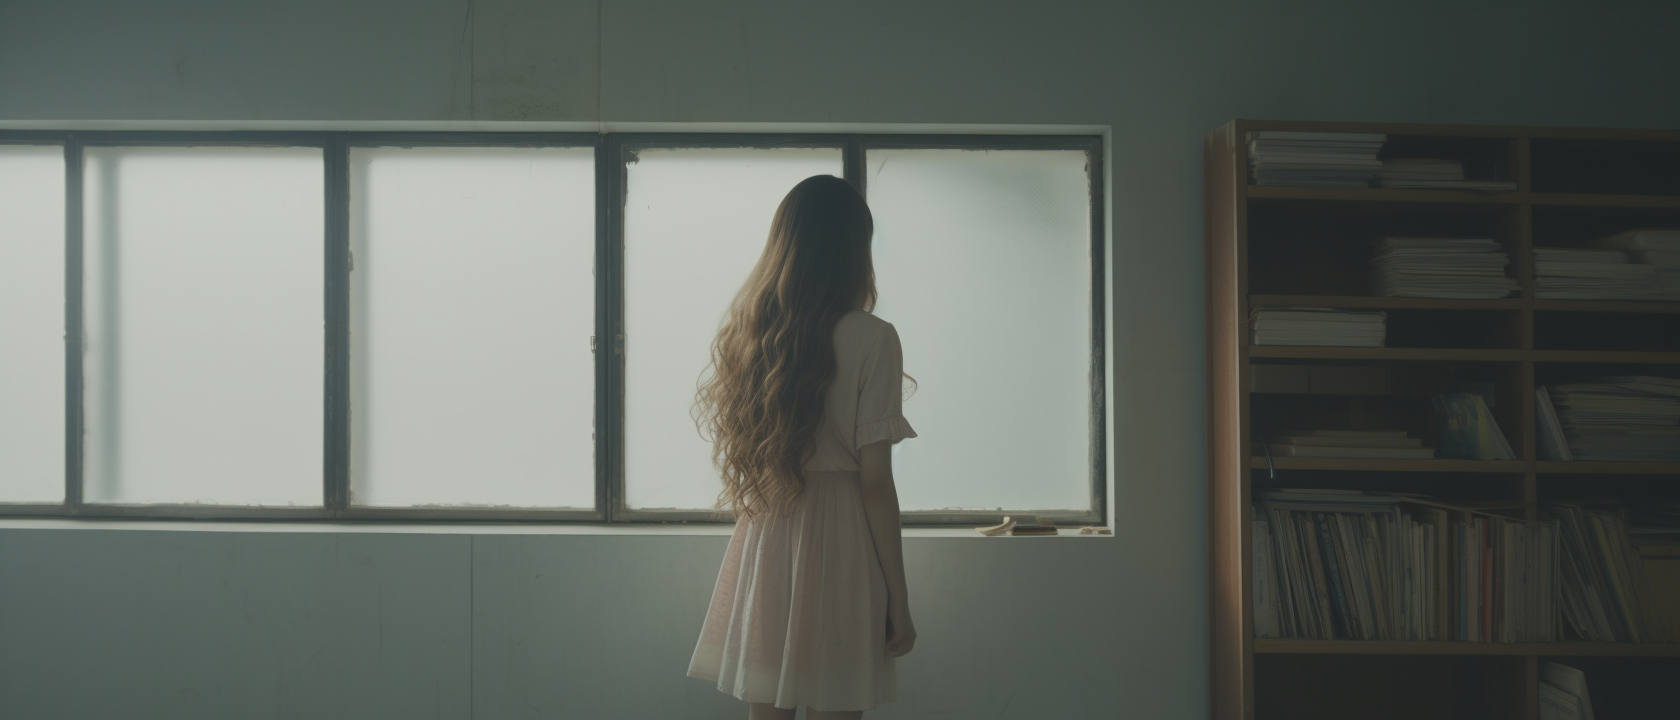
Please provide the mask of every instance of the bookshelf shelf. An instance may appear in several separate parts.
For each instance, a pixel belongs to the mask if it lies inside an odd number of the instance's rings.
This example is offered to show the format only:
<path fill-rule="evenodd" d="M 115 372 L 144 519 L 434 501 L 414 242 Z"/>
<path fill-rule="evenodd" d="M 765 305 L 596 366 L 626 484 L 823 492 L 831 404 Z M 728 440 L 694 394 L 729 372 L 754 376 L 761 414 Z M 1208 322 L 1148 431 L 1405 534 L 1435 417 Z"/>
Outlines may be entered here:
<path fill-rule="evenodd" d="M 1548 311 L 1629 313 L 1670 314 L 1680 314 L 1680 302 L 1635 302 L 1588 300 L 1556 300 L 1536 299 L 1531 301 L 1533 310 Z"/>
<path fill-rule="evenodd" d="M 1528 358 L 1525 351 L 1502 349 L 1404 348 L 1322 347 L 1300 346 L 1251 346 L 1249 350 L 1249 357 L 1327 360 L 1412 361 L 1473 362 L 1519 362 Z M 1590 353 L 1596 355 L 1655 355 L 1655 353 Z M 1627 359 L 1619 362 L 1653 362 L 1653 360 L 1639 360 Z M 1558 360 L 1562 362 L 1589 362 L 1585 360 Z M 1591 362 L 1617 362 L 1606 359 Z M 1565 352 L 1566 355 L 1582 354 Z"/>
<path fill-rule="evenodd" d="M 1247 196 L 1252 201 L 1326 201 L 1348 203 L 1412 203 L 1435 204 L 1521 205 L 1525 198 L 1523 193 L 1485 193 L 1456 190 L 1424 190 L 1381 188 L 1327 188 L 1280 186 L 1249 186 Z"/>
<path fill-rule="evenodd" d="M 1624 364 L 1671 365 L 1680 364 L 1680 352 L 1595 351 L 1549 350 L 1533 351 L 1533 360 L 1537 362 L 1595 364 Z"/>
<path fill-rule="evenodd" d="M 1593 240 L 1632 228 L 1680 226 L 1680 131 L 1236 120 L 1207 135 L 1205 159 L 1208 383 L 1211 715 L 1216 718 L 1397 716 L 1380 698 L 1404 700 L 1451 685 L 1453 697 L 1430 698 L 1415 715 L 1539 720 L 1538 673 L 1543 658 L 1572 659 L 1604 683 L 1605 716 L 1640 716 L 1614 708 L 1662 707 L 1657 716 L 1680 720 L 1668 688 L 1680 684 L 1680 644 L 1411 642 L 1258 638 L 1254 618 L 1255 536 L 1266 537 L 1251 510 L 1257 489 L 1296 488 L 1420 493 L 1499 514 L 1513 522 L 1537 520 L 1550 501 L 1638 491 L 1659 499 L 1680 497 L 1680 463 L 1539 461 L 1535 388 L 1596 375 L 1680 375 L 1680 302 L 1535 299 L 1535 247 L 1584 247 Z M 1461 160 L 1468 178 L 1513 180 L 1517 191 L 1498 193 L 1428 189 L 1259 186 L 1249 184 L 1247 141 L 1253 131 L 1377 133 L 1388 137 L 1378 158 L 1448 158 Z M 1490 409 L 1518 460 L 1381 460 L 1254 455 L 1254 440 L 1278 429 L 1403 430 L 1433 446 L 1437 419 L 1428 396 L 1469 385 L 1498 399 Z M 1508 254 L 1519 291 L 1495 300 L 1371 296 L 1371 242 L 1382 237 L 1494 238 Z M 1250 321 L 1258 308 L 1308 307 L 1386 311 L 1387 348 L 1251 345 Z M 1347 633 L 1320 616 L 1316 632 L 1302 633 L 1299 614 L 1279 634 Z M 1335 696 L 1340 704 L 1313 704 L 1300 698 Z"/>
<path fill-rule="evenodd" d="M 1526 193 L 1522 192 L 1486 193 L 1456 190 L 1423 190 L 1384 188 L 1325 188 L 1282 186 L 1250 186 L 1247 195 L 1249 200 L 1262 202 L 1323 201 L 1342 203 L 1392 203 L 1498 205 L 1515 206 L 1526 205 L 1575 207 L 1680 209 L 1680 196 L 1658 195 L 1618 195 L 1587 193 Z"/>
<path fill-rule="evenodd" d="M 1517 298 L 1482 300 L 1462 300 L 1427 298 L 1357 296 L 1284 295 L 1251 295 L 1249 300 L 1250 308 L 1273 307 L 1326 307 L 1352 309 L 1454 309 L 1477 310 L 1514 310 L 1529 309 L 1531 301 Z"/>
<path fill-rule="evenodd" d="M 1283 639 L 1255 639 L 1254 652 L 1260 654 L 1370 654 L 1393 655 L 1482 655 L 1556 657 L 1598 656 L 1603 657 L 1680 657 L 1680 644 L 1584 643 L 1480 643 L 1458 642 L 1317 640 Z"/>
<path fill-rule="evenodd" d="M 1579 461 L 1563 462 L 1541 461 L 1534 463 L 1534 471 L 1543 474 L 1606 474 L 1671 475 L 1680 476 L 1680 463 L 1626 462 L 1593 462 Z"/>
<path fill-rule="evenodd" d="M 1560 300 L 1513 298 L 1478 300 L 1367 296 L 1303 295 L 1250 295 L 1249 309 L 1272 307 L 1326 307 L 1346 309 L 1424 309 L 1509 311 L 1530 310 L 1568 312 L 1594 312 L 1640 314 L 1680 314 L 1680 302 L 1640 302 L 1597 300 Z"/>
<path fill-rule="evenodd" d="M 1649 196 L 1568 193 L 1531 193 L 1524 199 L 1528 204 L 1541 205 L 1584 207 L 1680 209 L 1680 196 L 1648 195 Z"/>
<path fill-rule="evenodd" d="M 1327 470 L 1393 472 L 1520 473 L 1529 470 L 1529 463 L 1522 461 L 1495 461 L 1446 459 L 1424 460 L 1386 460 L 1323 458 L 1273 457 L 1271 466 L 1281 470 Z M 1266 457 L 1254 455 L 1249 463 L 1252 469 L 1266 469 L 1269 465 Z"/>

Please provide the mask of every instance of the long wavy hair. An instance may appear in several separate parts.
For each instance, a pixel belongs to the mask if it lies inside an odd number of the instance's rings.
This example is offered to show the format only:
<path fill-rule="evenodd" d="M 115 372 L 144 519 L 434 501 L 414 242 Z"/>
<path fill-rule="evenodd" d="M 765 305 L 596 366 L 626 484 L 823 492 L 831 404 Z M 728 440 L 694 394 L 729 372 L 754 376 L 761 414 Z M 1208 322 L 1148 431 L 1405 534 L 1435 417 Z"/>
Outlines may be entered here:
<path fill-rule="evenodd" d="M 832 333 L 839 318 L 853 310 L 873 310 L 876 294 L 871 252 L 873 217 L 860 193 L 849 182 L 828 174 L 803 179 L 788 193 L 776 210 L 763 253 L 731 304 L 726 319 L 711 345 L 711 362 L 697 389 L 694 418 L 701 435 L 713 443 L 713 461 L 721 473 L 724 486 L 713 509 L 721 512 L 732 510 L 738 518 L 788 511 L 804 489 L 803 463 L 810 457 L 836 367 Z"/>

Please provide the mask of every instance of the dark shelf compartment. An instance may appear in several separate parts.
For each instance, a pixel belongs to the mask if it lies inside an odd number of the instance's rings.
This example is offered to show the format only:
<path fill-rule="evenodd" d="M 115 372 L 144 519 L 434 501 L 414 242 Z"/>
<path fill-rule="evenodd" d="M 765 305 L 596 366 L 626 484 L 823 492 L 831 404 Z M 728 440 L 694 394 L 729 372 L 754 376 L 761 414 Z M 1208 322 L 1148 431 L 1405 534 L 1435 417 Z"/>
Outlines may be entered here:
<path fill-rule="evenodd" d="M 1670 475 L 1599 473 L 1591 474 L 1569 473 L 1547 473 L 1542 471 L 1536 475 L 1536 494 L 1539 502 L 1574 501 L 1590 502 L 1608 500 L 1622 501 L 1632 508 L 1651 501 L 1671 502 L 1680 499 L 1680 472 Z"/>
<path fill-rule="evenodd" d="M 1629 230 L 1641 228 L 1680 228 L 1680 208 L 1648 208 L 1573 206 L 1534 206 L 1533 211 L 1533 246 L 1538 247 L 1588 247 L 1595 240 Z"/>
<path fill-rule="evenodd" d="M 1383 237 L 1481 237 L 1497 239 L 1515 260 L 1516 210 L 1508 206 L 1467 204 L 1447 205 L 1327 205 L 1323 203 L 1269 202 L 1250 202 L 1249 213 L 1249 292 L 1256 294 L 1297 295 L 1370 295 L 1370 259 L 1375 241 Z"/>
<path fill-rule="evenodd" d="M 1389 309 L 1387 313 L 1387 347 L 1423 347 L 1486 349 L 1515 349 L 1521 347 L 1520 329 L 1521 321 L 1520 313 L 1515 311 L 1398 309 Z"/>
<path fill-rule="evenodd" d="M 1406 430 L 1410 436 L 1422 438 L 1425 446 L 1438 447 L 1439 428 L 1430 397 L 1442 392 L 1469 391 L 1491 396 L 1490 410 L 1519 460 L 1524 457 L 1521 441 L 1522 404 L 1519 367 L 1513 363 L 1439 364 L 1320 362 L 1257 360 L 1251 363 L 1256 391 L 1250 397 L 1251 429 L 1260 437 L 1287 430 L 1325 429 L 1352 430 Z M 1301 368 L 1326 368 L 1351 375 L 1352 385 L 1345 390 L 1308 385 L 1306 393 L 1289 384 Z M 1266 376 L 1278 377 L 1284 384 L 1261 385 Z M 1264 392 L 1268 390 L 1297 390 L 1297 392 Z M 1378 378 L 1367 377 L 1372 373 L 1381 374 Z"/>
<path fill-rule="evenodd" d="M 1551 385 L 1570 382 L 1579 382 L 1595 376 L 1618 376 L 1639 375 L 1672 378 L 1680 378 L 1680 366 L 1670 364 L 1604 363 L 1563 363 L 1541 362 L 1535 364 L 1535 382 L 1539 385 Z"/>
<path fill-rule="evenodd" d="M 1534 347 L 1541 350 L 1589 350 L 1667 352 L 1680 352 L 1680 314 L 1534 311 Z"/>
<path fill-rule="evenodd" d="M 1534 192 L 1644 195 L 1680 195 L 1680 142 L 1668 141 L 1536 138 L 1531 141 L 1531 183 Z"/>
<path fill-rule="evenodd" d="M 1519 720 L 1525 717 L 1526 660 L 1514 657 L 1486 656 L 1257 654 L 1254 658 L 1255 717 L 1261 720 L 1299 720 L 1364 718 L 1372 720 L 1434 718 L 1453 720 Z"/>

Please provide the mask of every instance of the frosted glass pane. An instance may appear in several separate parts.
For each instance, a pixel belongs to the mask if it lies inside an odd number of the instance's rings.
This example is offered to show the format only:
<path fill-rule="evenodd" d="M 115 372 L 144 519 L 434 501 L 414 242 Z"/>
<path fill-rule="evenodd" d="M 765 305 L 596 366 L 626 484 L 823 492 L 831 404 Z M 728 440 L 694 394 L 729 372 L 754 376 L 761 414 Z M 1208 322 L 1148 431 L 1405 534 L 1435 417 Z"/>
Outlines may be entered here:
<path fill-rule="evenodd" d="M 85 497 L 88 502 L 320 506 L 322 498 L 324 169 L 322 151 L 312 148 L 93 148 L 86 149 L 85 204 Z"/>
<path fill-rule="evenodd" d="M 625 225 L 625 464 L 626 504 L 633 508 L 711 509 L 722 486 L 711 460 L 711 445 L 700 438 L 690 415 L 698 378 L 709 361 L 709 347 L 731 301 L 763 250 L 775 209 L 794 184 L 815 174 L 843 175 L 839 149 L 672 149 L 640 151 L 638 162 L 629 165 Z"/>
<path fill-rule="evenodd" d="M 1077 151 L 868 150 L 868 197 L 876 222 L 874 257 L 879 297 L 875 314 L 895 324 L 903 341 L 905 370 L 919 381 L 919 390 L 903 404 L 920 437 L 895 448 L 895 476 L 903 509 L 1089 509 L 1090 207 L 1085 153 Z"/>
<path fill-rule="evenodd" d="M 64 216 L 64 149 L 60 146 L 0 146 L 0 502 L 62 502 L 64 483 Z"/>
<path fill-rule="evenodd" d="M 352 502 L 372 506 L 488 506 L 592 508 L 596 505 L 593 444 L 594 366 L 589 342 L 594 330 L 594 165 L 592 148 L 356 148 L 351 152 L 352 286 Z"/>

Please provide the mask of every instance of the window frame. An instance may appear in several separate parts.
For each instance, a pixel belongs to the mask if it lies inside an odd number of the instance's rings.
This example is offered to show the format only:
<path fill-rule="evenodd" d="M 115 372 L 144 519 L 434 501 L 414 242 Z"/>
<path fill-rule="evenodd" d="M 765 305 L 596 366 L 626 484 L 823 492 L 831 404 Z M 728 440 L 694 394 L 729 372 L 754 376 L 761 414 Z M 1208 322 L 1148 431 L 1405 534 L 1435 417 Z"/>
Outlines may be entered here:
<path fill-rule="evenodd" d="M 1047 516 L 1059 525 L 1106 523 L 1108 474 L 1106 198 L 1103 136 L 1092 134 L 1056 135 L 744 132 L 325 131 L 2 130 L 0 145 L 60 145 L 65 157 L 65 500 L 59 504 L 0 503 L 0 517 L 213 520 L 489 523 L 580 523 L 593 524 L 732 523 L 732 519 L 706 511 L 633 509 L 626 505 L 624 489 L 625 424 L 624 229 L 628 168 L 641 150 L 697 148 L 834 148 L 841 152 L 844 177 L 868 197 L 865 157 L 870 149 L 1079 150 L 1087 157 L 1090 254 L 1089 458 L 1090 506 L 1085 511 L 1004 510 L 1008 514 Z M 595 507 L 591 509 L 524 509 L 461 507 L 369 507 L 350 504 L 349 295 L 351 279 L 349 151 L 354 147 L 589 147 L 595 158 L 595 447 Z M 323 376 L 323 443 L 322 506 L 306 507 L 170 504 L 91 504 L 83 502 L 83 234 L 84 148 L 104 146 L 141 147 L 308 147 L 322 149 L 325 178 L 323 256 L 325 299 Z M 996 522 L 997 511 L 904 511 L 906 527 L 957 526 Z"/>

